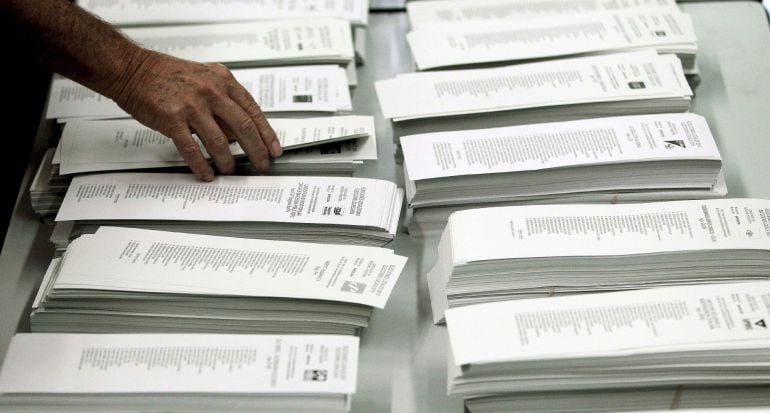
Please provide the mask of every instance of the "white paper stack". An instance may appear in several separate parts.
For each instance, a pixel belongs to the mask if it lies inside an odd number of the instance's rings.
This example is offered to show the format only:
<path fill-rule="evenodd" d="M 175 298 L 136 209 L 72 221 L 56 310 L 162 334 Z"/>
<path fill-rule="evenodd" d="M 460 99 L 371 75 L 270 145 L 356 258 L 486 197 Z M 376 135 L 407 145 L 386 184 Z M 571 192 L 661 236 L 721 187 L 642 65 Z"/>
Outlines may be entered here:
<path fill-rule="evenodd" d="M 332 18 L 310 18 L 306 19 L 295 19 L 188 25 L 127 28 L 121 30 L 125 35 L 143 47 L 187 60 L 209 63 L 221 63 L 233 67 L 247 67 L 298 64 L 336 64 L 345 65 L 353 61 L 354 55 L 351 26 L 347 20 Z"/>
<path fill-rule="evenodd" d="M 66 123 L 60 140 L 58 153 L 59 175 L 65 175 L 102 171 L 177 167 L 185 164 L 175 147 L 173 141 L 160 133 L 130 119 L 119 120 L 84 120 Z M 376 153 L 373 116 L 334 116 L 315 118 L 269 118 L 269 122 L 276 134 L 282 147 L 287 153 L 299 149 L 329 144 L 333 147 L 344 141 L 371 138 L 375 159 Z M 245 154 L 237 142 L 232 142 L 231 151 L 236 158 L 245 158 Z M 203 154 L 208 157 L 204 145 L 196 138 Z M 287 164 L 279 157 L 274 160 L 277 165 Z M 318 163 L 323 163 L 319 156 Z M 356 146 L 366 146 L 362 143 Z"/>
<path fill-rule="evenodd" d="M 33 306 L 31 329 L 36 332 L 116 333 L 120 332 L 308 334 L 356 334 L 367 325 L 373 308 L 383 308 L 407 260 L 388 249 L 373 247 L 243 239 L 102 226 L 95 234 L 83 235 L 72 242 L 62 258 L 52 262 Z"/>
<path fill-rule="evenodd" d="M 60 178 L 58 174 L 58 167 L 53 166 L 53 162 L 55 149 L 51 148 L 46 151 L 43 157 L 36 173 L 31 183 L 29 191 L 30 195 L 30 201 L 33 211 L 40 216 L 46 218 L 56 214 L 60 207 L 70 183 L 70 178 L 66 177 Z"/>
<path fill-rule="evenodd" d="M 679 59 L 671 55 L 659 55 L 652 51 L 644 51 L 565 59 L 493 68 L 400 74 L 395 78 L 376 82 L 376 88 L 383 115 L 394 122 L 394 139 L 411 134 L 580 119 L 605 116 L 681 112 L 688 111 L 692 92 L 685 79 Z"/>
<path fill-rule="evenodd" d="M 301 66 L 246 69 L 236 69 L 232 71 L 234 76 L 252 95 L 259 104 L 263 112 L 271 114 L 291 114 L 300 115 L 312 113 L 330 113 L 352 111 L 352 106 L 346 71 L 342 68 L 332 65 L 318 65 L 316 66 Z M 58 119 L 63 122 L 73 118 L 122 118 L 130 116 L 113 101 L 71 80 L 58 77 L 53 80 L 49 95 L 46 119 Z"/>
<path fill-rule="evenodd" d="M 259 0 L 173 0 L 160 1 L 128 0 L 106 1 L 102 0 L 79 0 L 78 4 L 85 9 L 112 24 L 120 26 L 139 25 L 161 25 L 270 20 L 301 18 L 313 18 L 334 17 L 348 20 L 351 25 L 366 26 L 368 19 L 368 2 L 364 0 L 313 0 L 291 1 Z"/>
<path fill-rule="evenodd" d="M 438 247 L 438 260 L 427 276 L 435 322 L 440 321 L 449 307 L 520 298 L 543 297 L 555 294 L 587 293 L 674 285 L 765 280 L 770 277 L 770 201 L 755 199 L 718 199 L 708 200 L 608 205 L 552 205 L 473 209 L 457 212 L 451 216 Z"/>
<path fill-rule="evenodd" d="M 312 335 L 308 336 L 193 334 L 17 334 L 12 340 L 0 372 L 0 410 L 18 412 L 87 412 L 155 413 L 166 412 L 281 412 L 340 413 L 348 411 L 351 397 L 356 387 L 359 340 L 355 337 Z"/>
<path fill-rule="evenodd" d="M 166 172 L 189 172 L 170 139 L 130 119 L 113 120 L 79 120 L 66 123 L 56 151 L 50 150 L 43 159 L 30 189 L 32 207 L 40 216 L 55 215 L 63 200 L 72 178 L 71 174 L 122 170 L 145 171 L 161 168 Z M 365 162 L 377 159 L 376 137 L 373 118 L 369 116 L 335 116 L 318 118 L 270 118 L 270 122 L 285 151 L 281 157 L 273 159 L 269 174 L 282 175 L 352 176 Z M 242 175 L 257 174 L 237 143 L 233 143 L 230 150 L 236 157 L 236 174 Z"/>
<path fill-rule="evenodd" d="M 375 179 L 336 177 L 232 176 L 219 176 L 212 182 L 206 183 L 199 181 L 191 174 L 115 173 L 81 176 L 73 179 L 55 221 L 78 221 L 70 238 L 82 233 L 93 233 L 100 225 L 110 225 L 213 235 L 343 244 L 375 245 L 381 246 L 393 239 L 396 232 L 404 192 L 391 182 Z"/>
<path fill-rule="evenodd" d="M 401 138 L 408 205 L 412 213 L 410 220 L 410 233 L 427 234 L 443 230 L 449 215 L 454 211 L 488 205 L 512 205 L 577 201 L 600 202 L 643 201 L 724 197 L 726 193 L 720 174 L 721 158 L 713 137 L 704 118 L 694 114 L 660 114 L 605 118 L 489 129 L 448 132 L 406 136 Z"/>
<path fill-rule="evenodd" d="M 534 392 L 510 394 L 466 399 L 465 404 L 467 411 L 471 413 L 497 413 L 519 411 L 534 413 L 632 413 L 636 412 L 653 413 L 669 412 L 673 410 L 684 413 L 733 413 L 766 412 L 770 402 L 770 386 L 714 387 L 699 387 L 679 386 L 674 388 L 626 390 L 575 391 L 561 392 L 557 395 L 551 392 Z"/>
<path fill-rule="evenodd" d="M 597 13 L 621 11 L 670 10 L 680 10 L 674 0 L 605 1 L 599 0 L 488 0 L 481 2 L 470 0 L 432 0 L 430 1 L 408 2 L 406 6 L 410 26 L 414 29 L 420 29 L 427 26 L 438 24 L 473 22 L 526 21 L 561 16 L 583 17 Z"/>
<path fill-rule="evenodd" d="M 368 22 L 368 10 L 369 4 L 367 0 L 301 0 L 297 1 L 279 0 L 170 0 L 158 1 L 132 0 L 81 0 L 77 2 L 86 10 L 115 25 L 124 27 L 137 26 L 159 26 L 263 21 L 273 21 L 282 22 L 293 19 L 306 19 L 335 18 L 345 20 L 352 26 L 352 39 L 357 63 L 363 64 L 365 57 L 366 26 Z M 355 64 L 350 62 L 351 67 L 355 68 Z"/>
<path fill-rule="evenodd" d="M 451 352 L 449 363 L 449 393 L 466 397 L 537 391 L 550 391 L 556 401 L 564 390 L 636 389 L 683 385 L 741 386 L 770 384 L 770 327 L 770 282 L 762 282 L 685 286 L 592 295 L 588 297 L 562 297 L 489 303 L 447 310 L 447 321 Z"/>
<path fill-rule="evenodd" d="M 525 20 L 497 20 L 427 25 L 407 33 L 407 40 L 418 69 L 423 70 L 443 68 L 548 59 L 576 55 L 599 54 L 648 48 L 654 48 L 659 54 L 672 53 L 679 57 L 686 73 L 694 69 L 697 49 L 695 32 L 688 16 L 674 8 L 665 8 L 585 14 L 581 16 L 565 15 Z"/>

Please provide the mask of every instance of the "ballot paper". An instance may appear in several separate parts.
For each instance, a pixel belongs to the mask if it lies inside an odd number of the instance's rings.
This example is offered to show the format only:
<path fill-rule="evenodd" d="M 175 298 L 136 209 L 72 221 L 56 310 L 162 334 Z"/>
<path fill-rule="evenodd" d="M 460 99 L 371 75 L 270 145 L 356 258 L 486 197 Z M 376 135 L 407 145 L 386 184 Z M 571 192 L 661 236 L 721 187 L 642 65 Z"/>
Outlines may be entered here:
<path fill-rule="evenodd" d="M 407 220 L 408 230 L 411 235 L 424 236 L 440 236 L 447 224 L 449 218 L 454 212 L 482 207 L 500 207 L 555 204 L 610 204 L 651 202 L 725 198 L 728 193 L 724 173 L 720 172 L 717 176 L 716 181 L 711 188 L 686 188 L 629 190 L 569 193 L 518 197 L 514 200 L 485 203 L 481 205 L 475 204 L 460 204 L 428 207 L 412 208 L 407 209 Z"/>
<path fill-rule="evenodd" d="M 264 113 L 278 113 L 282 112 L 299 113 L 350 111 L 352 107 L 346 74 L 343 68 L 332 65 L 319 65 L 317 66 L 300 66 L 245 69 L 233 69 L 232 74 L 252 95 L 259 104 Z M 46 119 L 87 118 L 120 118 L 129 116 L 115 102 L 71 80 L 59 77 L 55 77 L 52 83 L 46 115 Z"/>
<path fill-rule="evenodd" d="M 555 16 L 565 16 L 578 17 L 599 12 L 631 10 L 661 9 L 678 10 L 675 0 L 604 1 L 600 0 L 530 0 L 526 1 L 516 0 L 488 0 L 482 3 L 472 0 L 434 0 L 430 1 L 407 2 L 406 7 L 411 28 L 415 29 L 434 24 L 458 23 L 473 21 L 485 22 L 504 21 L 515 21 L 539 19 Z"/>
<path fill-rule="evenodd" d="M 85 235 L 75 240 L 68 248 L 55 282 L 55 288 L 127 291 L 178 294 L 206 294 L 228 296 L 272 297 L 325 300 L 359 304 L 383 309 L 407 259 L 394 254 L 392 250 L 377 247 L 329 245 L 292 242 L 242 239 L 114 227 L 102 227 L 94 234 Z"/>
<path fill-rule="evenodd" d="M 581 104 L 612 102 L 613 110 L 620 111 L 624 102 L 662 100 L 668 112 L 687 111 L 692 93 L 684 77 L 679 59 L 672 55 L 659 56 L 653 50 L 557 60 L 494 68 L 401 74 L 395 78 L 376 82 L 375 86 L 384 117 L 392 119 L 396 123 L 409 120 L 558 106 L 564 111 L 573 110 Z M 604 115 L 602 111 L 592 111 L 593 117 Z M 637 111 L 651 109 L 647 106 L 632 108 Z"/>
<path fill-rule="evenodd" d="M 251 238 L 284 239 L 338 243 L 366 243 L 382 245 L 394 238 L 404 192 L 391 182 L 364 178 L 261 176 L 220 176 L 210 183 L 201 182 L 190 174 L 113 173 L 77 177 L 73 179 L 56 220 L 61 221 L 82 221 L 87 224 L 102 225 L 110 223 L 129 226 Z"/>
<path fill-rule="evenodd" d="M 377 140 L 373 126 L 366 126 L 371 135 L 353 140 L 332 142 L 317 146 L 286 151 L 281 157 L 272 159 L 272 164 L 269 171 L 269 175 L 326 176 L 353 176 L 365 163 L 377 160 Z M 33 210 L 42 217 L 55 216 L 62 203 L 73 175 L 60 175 L 62 139 L 56 149 L 50 148 L 44 156 L 30 186 L 30 198 Z M 131 170 L 144 171 L 162 167 L 164 172 L 181 173 L 190 171 L 187 166 L 175 166 L 183 163 L 174 161 L 162 161 L 163 165 L 156 162 L 158 153 L 153 151 L 150 157 L 154 162 L 125 163 L 106 163 L 93 160 L 87 164 L 81 162 L 76 166 L 82 170 L 96 171 Z M 264 173 L 255 169 L 247 158 L 236 158 L 235 173 L 239 175 L 256 175 Z M 151 148 L 155 144 L 149 144 L 144 140 L 145 149 Z M 141 151 L 137 150 L 130 153 L 137 155 Z M 84 155 L 91 152 L 85 151 L 77 156 Z M 326 118 L 336 119 L 342 116 Z M 137 140 L 132 140 L 132 146 Z"/>
<path fill-rule="evenodd" d="M 382 248 L 244 239 L 114 227 L 101 227 L 93 234 L 82 235 L 70 244 L 60 262 L 52 261 L 33 306 L 30 324 L 33 332 L 74 332 L 91 333 L 148 332 L 226 333 L 357 334 L 368 325 L 372 308 L 383 308 L 403 269 L 406 259 Z"/>
<path fill-rule="evenodd" d="M 427 275 L 435 321 L 439 323 L 447 307 L 518 298 L 643 288 L 669 285 L 767 280 L 770 272 L 770 201 L 757 199 L 713 199 L 635 204 L 600 205 L 548 205 L 471 209 L 457 212 L 451 216 L 439 243 L 437 262 Z"/>
<path fill-rule="evenodd" d="M 674 408 L 677 412 L 690 413 L 742 413 L 766 411 L 766 406 L 770 405 L 770 386 L 727 386 L 705 387 L 677 386 L 668 388 L 586 391 L 513 393 L 465 399 L 465 407 L 469 413 L 489 413 L 507 411 L 524 411 L 532 413 L 627 413 L 642 412 L 646 413 L 669 412 Z"/>
<path fill-rule="evenodd" d="M 60 175 L 96 171 L 170 167 L 185 165 L 174 144 L 169 138 L 131 119 L 118 120 L 82 120 L 67 123 L 62 132 L 59 155 Z M 364 138 L 374 134 L 374 121 L 372 116 L 336 116 L 330 117 L 295 119 L 269 118 L 270 125 L 275 132 L 284 151 L 288 151 L 346 140 Z M 235 156 L 246 156 L 237 141 L 230 144 L 231 153 Z M 208 156 L 205 147 L 195 135 L 204 155 Z"/>
<path fill-rule="evenodd" d="M 770 346 L 770 282 L 760 282 L 671 287 L 637 291 L 596 294 L 586 297 L 560 297 L 491 303 L 447 310 L 447 322 L 451 351 L 449 378 L 449 394 L 476 395 L 537 391 L 596 390 L 607 388 L 638 388 L 678 385 L 729 385 L 770 384 L 770 365 L 766 361 Z"/>
<path fill-rule="evenodd" d="M 439 25 L 430 25 L 407 34 L 407 40 L 418 69 L 423 70 L 441 68 L 543 59 L 581 54 L 593 54 L 636 49 L 653 48 L 660 53 L 672 53 L 678 55 L 684 67 L 689 69 L 694 65 L 697 48 L 695 32 L 688 16 L 675 9 L 652 9 L 588 14 L 583 16 L 564 15 L 555 17 L 531 19 L 513 24 L 509 21 L 477 21 Z"/>
<path fill-rule="evenodd" d="M 351 27 L 348 21 L 331 18 L 313 18 L 311 19 L 293 19 L 190 25 L 145 27 L 121 29 L 125 35 L 143 47 L 184 59 L 208 63 L 221 63 L 231 66 L 249 67 L 288 64 L 345 64 L 353 60 L 354 56 Z"/>
<path fill-rule="evenodd" d="M 447 205 L 487 203 L 588 192 L 599 193 L 651 189 L 680 189 L 713 188 L 721 169 L 721 157 L 705 119 L 698 115 L 686 113 L 615 117 L 477 130 L 470 130 L 406 136 L 401 138 L 404 160 L 408 205 L 413 208 Z"/>
<path fill-rule="evenodd" d="M 348 20 L 352 25 L 366 25 L 368 18 L 368 2 L 364 0 L 304 0 L 300 1 L 274 0 L 170 0 L 164 1 L 124 0 L 112 1 L 96 0 L 79 0 L 77 4 L 111 24 L 122 26 L 131 25 L 158 25 L 227 22 L 257 20 L 270 20 L 298 18 L 335 17 Z"/>
<path fill-rule="evenodd" d="M 171 411 L 199 411 L 201 406 L 185 408 L 205 395 L 203 405 L 218 411 L 295 411 L 300 400 L 310 412 L 343 411 L 356 387 L 358 350 L 358 338 L 322 335 L 125 334 L 17 334 L 12 340 L 0 373 L 0 406 L 3 410 L 68 411 L 82 411 L 95 409 L 99 411 L 125 411 L 137 408 L 148 412 Z"/>

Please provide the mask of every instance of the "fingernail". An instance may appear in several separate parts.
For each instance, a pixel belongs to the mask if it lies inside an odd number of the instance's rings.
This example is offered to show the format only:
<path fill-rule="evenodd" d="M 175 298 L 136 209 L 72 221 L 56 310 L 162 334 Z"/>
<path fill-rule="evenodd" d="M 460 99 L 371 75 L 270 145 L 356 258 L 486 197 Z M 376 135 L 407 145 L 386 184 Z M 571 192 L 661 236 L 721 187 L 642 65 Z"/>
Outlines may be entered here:
<path fill-rule="evenodd" d="M 277 141 L 273 141 L 271 145 L 271 148 L 272 156 L 277 157 L 282 155 L 282 148 L 279 142 Z"/>
<path fill-rule="evenodd" d="M 202 178 L 203 181 L 210 182 L 214 180 L 214 175 L 212 171 L 208 171 L 203 173 Z"/>
<path fill-rule="evenodd" d="M 270 161 L 267 159 L 266 159 L 262 161 L 260 165 L 261 165 L 261 170 L 265 171 L 269 170 L 270 166 Z"/>

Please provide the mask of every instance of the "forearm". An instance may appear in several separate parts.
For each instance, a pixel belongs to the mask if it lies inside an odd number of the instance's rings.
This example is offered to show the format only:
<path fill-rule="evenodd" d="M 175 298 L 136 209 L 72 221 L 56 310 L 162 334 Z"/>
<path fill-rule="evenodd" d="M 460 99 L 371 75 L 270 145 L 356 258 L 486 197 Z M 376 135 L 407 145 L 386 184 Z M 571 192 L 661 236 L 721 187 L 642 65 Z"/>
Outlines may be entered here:
<path fill-rule="evenodd" d="M 15 34 L 18 39 L 18 52 L 58 73 L 77 81 L 100 93 L 113 98 L 117 97 L 133 75 L 147 57 L 148 52 L 126 38 L 111 26 L 66 0 L 3 0 L 0 4 L 4 18 L 5 28 Z"/>
<path fill-rule="evenodd" d="M 65 0 L 0 0 L 1 27 L 10 33 L 20 53 L 112 99 L 138 121 L 170 137 L 185 160 L 198 177 L 207 181 L 214 179 L 214 174 L 191 135 L 195 133 L 202 141 L 220 173 L 233 173 L 234 161 L 228 145 L 228 138 L 236 139 L 256 167 L 264 171 L 269 169 L 269 156 L 280 156 L 282 151 L 276 135 L 256 102 L 246 89 L 238 83 L 228 69 L 221 65 L 189 62 L 144 49 L 133 43 L 109 25 Z"/>

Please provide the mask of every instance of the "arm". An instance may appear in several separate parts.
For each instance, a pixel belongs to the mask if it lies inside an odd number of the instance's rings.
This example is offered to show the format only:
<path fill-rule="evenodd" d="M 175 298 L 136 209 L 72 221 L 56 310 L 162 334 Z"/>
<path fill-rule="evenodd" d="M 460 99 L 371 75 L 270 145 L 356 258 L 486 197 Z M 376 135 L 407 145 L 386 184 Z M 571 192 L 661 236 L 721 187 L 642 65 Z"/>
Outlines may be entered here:
<path fill-rule="evenodd" d="M 118 105 L 142 123 L 170 137 L 186 162 L 200 180 L 211 181 L 215 174 L 190 135 L 197 133 L 220 173 L 233 173 L 234 161 L 228 146 L 228 135 L 237 140 L 255 167 L 265 172 L 270 166 L 269 157 L 281 156 L 282 150 L 276 136 L 251 94 L 237 82 L 227 68 L 218 64 L 201 64 L 178 59 L 139 47 L 110 26 L 66 0 L 3 0 L 0 5 L 5 27 L 13 34 L 23 54 L 76 81 L 116 101 Z"/>

